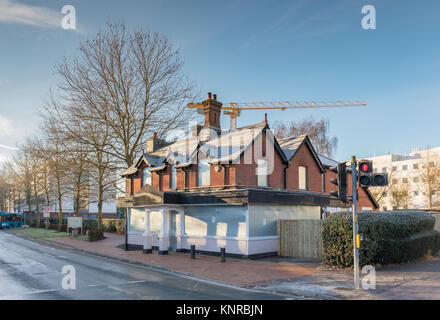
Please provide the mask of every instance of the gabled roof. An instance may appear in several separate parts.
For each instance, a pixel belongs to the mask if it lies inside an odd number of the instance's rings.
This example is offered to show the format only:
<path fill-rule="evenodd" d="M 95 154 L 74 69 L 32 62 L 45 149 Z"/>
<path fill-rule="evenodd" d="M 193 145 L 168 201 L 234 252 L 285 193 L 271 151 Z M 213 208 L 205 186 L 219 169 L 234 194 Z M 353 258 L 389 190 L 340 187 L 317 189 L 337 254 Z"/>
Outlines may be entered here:
<path fill-rule="evenodd" d="M 275 147 L 278 151 L 284 162 L 287 162 L 284 154 L 276 139 L 275 139 L 271 130 L 267 130 L 269 128 L 265 122 L 251 126 L 248 126 L 236 129 L 236 130 L 228 132 L 211 141 L 203 146 L 210 150 L 210 156 L 211 160 L 210 163 L 225 163 L 238 161 L 245 151 L 249 149 L 257 138 L 264 132 L 265 132 L 274 143 Z"/>
<path fill-rule="evenodd" d="M 280 146 L 286 157 L 288 162 L 292 160 L 296 153 L 303 144 L 307 145 L 311 151 L 312 155 L 313 156 L 322 172 L 326 171 L 325 170 L 319 156 L 314 149 L 307 135 L 300 135 L 302 136 L 284 138 L 278 140 Z"/>
<path fill-rule="evenodd" d="M 288 161 L 290 161 L 293 157 L 306 138 L 308 136 L 306 135 L 300 135 L 302 136 L 294 137 L 290 137 L 286 138 L 278 139 L 279 144 L 285 155 Z"/>
<path fill-rule="evenodd" d="M 175 142 L 152 153 L 145 154 L 134 164 L 121 174 L 121 176 L 128 176 L 136 173 L 144 160 L 151 167 L 153 171 L 163 170 L 165 163 L 176 164 L 176 167 L 184 167 L 188 166 L 196 161 L 198 152 L 203 152 L 210 160 L 210 164 L 221 163 L 226 163 L 238 161 L 246 150 L 251 147 L 257 137 L 258 137 L 265 131 L 268 136 L 274 143 L 276 149 L 285 163 L 291 161 L 295 154 L 302 144 L 306 143 L 311 151 L 319 167 L 324 171 L 320 158 L 316 153 L 307 135 L 303 135 L 298 137 L 291 137 L 277 140 L 265 121 L 254 125 L 242 127 L 231 131 L 227 130 L 219 132 L 219 135 L 205 141 L 197 137 L 186 138 Z"/>
<path fill-rule="evenodd" d="M 137 170 L 136 164 L 133 164 L 122 173 L 121 173 L 120 177 L 121 175 L 122 177 L 131 175 L 137 173 L 138 169 Z"/>
<path fill-rule="evenodd" d="M 324 167 L 328 167 L 337 166 L 339 162 L 324 155 L 318 154 L 320 155 L 318 155 Z"/>

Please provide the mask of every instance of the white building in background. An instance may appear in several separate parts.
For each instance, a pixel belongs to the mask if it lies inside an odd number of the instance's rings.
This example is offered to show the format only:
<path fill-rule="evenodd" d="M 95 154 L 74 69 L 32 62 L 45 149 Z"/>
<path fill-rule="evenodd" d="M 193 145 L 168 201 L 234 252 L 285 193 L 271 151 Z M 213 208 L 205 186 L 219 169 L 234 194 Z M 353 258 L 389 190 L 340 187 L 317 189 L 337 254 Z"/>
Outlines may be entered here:
<path fill-rule="evenodd" d="M 438 162 L 440 158 L 440 147 L 421 150 L 415 148 L 411 153 L 401 154 L 390 154 L 364 158 L 373 161 L 374 172 L 384 172 L 388 173 L 390 186 L 403 187 L 407 187 L 408 191 L 408 201 L 407 206 L 397 207 L 393 199 L 393 195 L 391 190 L 387 190 L 383 198 L 379 200 L 381 210 L 402 209 L 416 209 L 429 208 L 429 200 L 427 194 L 427 189 L 420 176 L 420 171 L 425 163 L 429 163 L 430 166 L 434 166 L 435 162 Z M 440 200 L 440 195 L 434 193 L 433 202 Z"/>

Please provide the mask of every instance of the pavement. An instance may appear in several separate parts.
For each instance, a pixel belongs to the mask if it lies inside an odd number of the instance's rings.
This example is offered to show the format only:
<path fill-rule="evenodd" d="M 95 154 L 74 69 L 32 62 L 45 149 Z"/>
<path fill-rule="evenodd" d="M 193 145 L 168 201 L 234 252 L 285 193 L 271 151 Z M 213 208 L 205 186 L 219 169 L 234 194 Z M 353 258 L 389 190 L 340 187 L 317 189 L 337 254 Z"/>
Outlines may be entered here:
<path fill-rule="evenodd" d="M 141 250 L 127 251 L 117 247 L 124 243 L 124 236 L 110 233 L 106 233 L 104 241 L 90 242 L 71 239 L 67 237 L 59 238 L 51 238 L 46 240 L 96 254 L 101 254 L 126 261 L 130 261 L 142 263 L 189 275 L 244 287 L 248 287 L 268 285 L 273 281 L 279 279 L 289 279 L 301 277 L 319 272 L 319 261 L 303 260 L 297 259 L 294 264 L 290 261 L 277 258 L 271 258 L 254 260 L 231 258 L 227 258 L 225 263 L 220 262 L 220 257 L 201 254 L 197 254 L 195 259 L 191 259 L 189 253 L 174 252 L 170 251 L 168 255 L 159 255 L 156 250 L 151 254 L 144 254 Z"/>
<path fill-rule="evenodd" d="M 363 300 L 440 300 L 440 252 L 436 256 L 423 259 L 408 264 L 381 266 L 375 268 L 375 286 L 371 287 L 371 272 L 360 273 L 361 290 L 354 290 L 353 269 L 339 270 L 323 270 L 308 276 L 291 279 L 274 280 L 269 286 L 256 287 L 256 289 L 265 290 L 268 292 L 276 292 L 282 294 L 292 294 L 301 295 L 301 291 L 305 296 L 312 297 L 314 292 L 317 297 L 328 299 Z M 370 286 L 362 287 L 363 281 Z"/>
<path fill-rule="evenodd" d="M 116 300 L 161 299 L 189 300 L 193 299 L 208 300 L 228 299 L 235 300 L 242 299 L 247 300 L 288 299 L 286 295 L 268 293 L 219 284 L 152 268 L 138 264 L 129 263 L 82 252 L 75 249 L 53 245 L 46 241 L 32 241 L 16 235 L 10 232 L 0 231 L 0 300 L 23 299 L 53 299 L 57 300 L 70 299 Z M 74 289 L 66 289 L 62 282 L 76 285 Z M 66 266 L 74 267 L 67 273 L 61 273 Z M 68 282 L 66 276 L 73 276 Z"/>
<path fill-rule="evenodd" d="M 44 243 L 53 244 L 64 250 L 69 250 L 99 258 L 107 257 L 114 261 L 123 263 L 127 262 L 180 277 L 184 277 L 204 282 L 237 289 L 248 289 L 266 293 L 274 296 L 279 295 L 296 299 L 354 299 L 358 300 L 423 299 L 440 299 L 440 253 L 432 257 L 408 264 L 379 267 L 375 268 L 375 289 L 354 291 L 353 278 L 353 270 L 325 270 L 319 260 L 275 257 L 252 260 L 227 258 L 225 263 L 221 263 L 219 257 L 200 254 L 193 261 L 188 253 L 181 253 L 171 252 L 167 255 L 158 255 L 156 251 L 151 254 L 144 254 L 140 251 L 126 251 L 117 246 L 124 244 L 124 236 L 107 233 L 104 241 L 90 242 L 65 238 L 57 238 L 45 239 Z M 361 281 L 366 278 L 366 274 L 361 274 Z"/>

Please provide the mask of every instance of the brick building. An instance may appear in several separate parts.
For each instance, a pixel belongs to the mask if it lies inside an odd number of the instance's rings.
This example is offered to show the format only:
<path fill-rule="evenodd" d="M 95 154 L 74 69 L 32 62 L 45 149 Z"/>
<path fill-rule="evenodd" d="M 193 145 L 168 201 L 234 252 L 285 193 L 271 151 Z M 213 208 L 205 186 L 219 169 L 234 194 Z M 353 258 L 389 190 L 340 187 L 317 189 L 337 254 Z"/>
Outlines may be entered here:
<path fill-rule="evenodd" d="M 328 182 L 334 174 L 325 168 L 333 160 L 317 155 L 307 135 L 277 140 L 270 129 L 266 119 L 261 123 L 232 130 L 220 130 L 221 103 L 210 95 L 203 101 L 205 120 L 204 126 L 193 127 L 192 136 L 167 146 L 155 135 L 147 141 L 145 154 L 121 175 L 126 178 L 126 196 L 118 200 L 118 207 L 128 207 L 128 242 L 131 247 L 143 247 L 145 253 L 157 248 L 161 254 L 171 250 L 188 250 L 191 244 L 196 245 L 198 251 L 217 252 L 224 246 L 228 253 L 245 257 L 275 254 L 278 246 L 277 219 L 323 219 L 325 212 L 349 206 L 328 195 L 332 190 Z M 361 207 L 377 208 L 374 199 L 367 193 L 361 199 Z M 321 159 L 327 159 L 324 164 Z"/>

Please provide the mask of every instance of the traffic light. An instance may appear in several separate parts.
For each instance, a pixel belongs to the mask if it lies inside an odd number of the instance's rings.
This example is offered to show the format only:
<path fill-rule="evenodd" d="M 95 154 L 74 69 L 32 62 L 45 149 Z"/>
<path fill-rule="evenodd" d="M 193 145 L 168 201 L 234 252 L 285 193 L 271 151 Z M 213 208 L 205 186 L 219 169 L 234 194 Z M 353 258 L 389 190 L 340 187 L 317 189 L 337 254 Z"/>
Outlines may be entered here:
<path fill-rule="evenodd" d="M 338 191 L 331 192 L 330 195 L 335 197 L 339 199 L 339 200 L 343 202 L 347 202 L 347 171 L 346 164 L 347 163 L 343 162 L 338 164 L 338 166 L 330 167 L 329 170 L 335 173 L 337 173 L 337 179 L 331 179 L 329 182 L 338 186 Z"/>
<path fill-rule="evenodd" d="M 372 185 L 372 174 L 371 174 L 373 170 L 372 166 L 372 162 L 364 160 L 365 161 L 360 161 L 358 165 L 358 178 L 359 186 L 362 187 L 368 187 Z"/>
<path fill-rule="evenodd" d="M 372 186 L 387 186 L 388 184 L 388 175 L 385 173 L 377 173 L 373 174 L 373 182 Z"/>
<path fill-rule="evenodd" d="M 384 186 L 388 185 L 388 175 L 385 173 L 372 173 L 373 169 L 372 162 L 367 160 L 359 161 L 358 168 L 358 182 L 360 187 L 366 188 L 372 186 Z"/>

